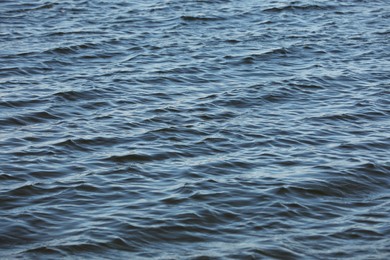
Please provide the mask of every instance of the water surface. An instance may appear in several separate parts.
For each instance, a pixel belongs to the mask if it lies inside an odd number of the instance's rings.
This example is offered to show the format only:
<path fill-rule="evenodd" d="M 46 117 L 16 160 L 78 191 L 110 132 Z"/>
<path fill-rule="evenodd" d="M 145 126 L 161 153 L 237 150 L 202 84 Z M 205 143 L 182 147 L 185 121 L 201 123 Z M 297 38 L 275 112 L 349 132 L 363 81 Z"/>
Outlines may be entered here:
<path fill-rule="evenodd" d="M 0 257 L 7 259 L 57 259 L 61 258 L 150 259 L 303 259 L 386 259 L 390 257 L 390 83 L 389 32 L 390 4 L 388 0 L 304 1 L 266 0 L 196 1 L 162 0 L 130 1 L 76 0 L 54 1 L 1 0 L 0 8 Z"/>

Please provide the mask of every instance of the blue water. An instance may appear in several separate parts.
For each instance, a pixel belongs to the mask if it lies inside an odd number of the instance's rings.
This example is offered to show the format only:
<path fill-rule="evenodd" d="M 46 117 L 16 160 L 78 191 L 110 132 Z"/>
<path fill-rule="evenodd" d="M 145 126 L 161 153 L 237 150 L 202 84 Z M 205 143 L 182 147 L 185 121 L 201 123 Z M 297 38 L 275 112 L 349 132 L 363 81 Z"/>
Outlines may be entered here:
<path fill-rule="evenodd" d="M 0 258 L 5 259 L 304 259 L 390 259 L 390 4 L 388 0 L 367 1 L 361 0 L 331 1 L 242 0 L 221 1 L 215 0 L 79 1 L 73 0 L 55 1 L 1 0 L 0 9 Z"/>

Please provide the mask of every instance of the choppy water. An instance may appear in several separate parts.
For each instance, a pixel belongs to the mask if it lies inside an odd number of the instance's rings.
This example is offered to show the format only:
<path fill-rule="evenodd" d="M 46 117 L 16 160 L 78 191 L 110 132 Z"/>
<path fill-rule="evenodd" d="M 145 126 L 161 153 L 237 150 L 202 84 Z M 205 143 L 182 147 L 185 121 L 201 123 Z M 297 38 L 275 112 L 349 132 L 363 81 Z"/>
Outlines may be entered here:
<path fill-rule="evenodd" d="M 124 259 L 147 258 L 178 259 L 276 259 L 331 258 L 385 259 L 390 257 L 390 53 L 389 44 L 390 4 L 389 0 L 303 1 L 271 0 L 194 1 L 164 0 L 130 1 L 77 0 L 55 1 L 1 0 L 0 8 L 0 258 L 89 258 Z"/>

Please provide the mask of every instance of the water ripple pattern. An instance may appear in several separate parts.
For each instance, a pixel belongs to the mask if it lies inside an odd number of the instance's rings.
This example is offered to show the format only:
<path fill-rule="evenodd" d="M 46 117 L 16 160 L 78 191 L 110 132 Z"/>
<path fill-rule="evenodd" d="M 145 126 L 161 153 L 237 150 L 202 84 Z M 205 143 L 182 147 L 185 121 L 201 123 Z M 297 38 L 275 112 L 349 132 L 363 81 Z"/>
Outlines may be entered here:
<path fill-rule="evenodd" d="M 0 9 L 0 259 L 59 259 L 64 258 L 151 259 L 390 259 L 390 2 L 386 0 L 332 0 L 328 1 L 246 0 L 147 0 L 143 1 L 69 0 L 1 0 Z"/>

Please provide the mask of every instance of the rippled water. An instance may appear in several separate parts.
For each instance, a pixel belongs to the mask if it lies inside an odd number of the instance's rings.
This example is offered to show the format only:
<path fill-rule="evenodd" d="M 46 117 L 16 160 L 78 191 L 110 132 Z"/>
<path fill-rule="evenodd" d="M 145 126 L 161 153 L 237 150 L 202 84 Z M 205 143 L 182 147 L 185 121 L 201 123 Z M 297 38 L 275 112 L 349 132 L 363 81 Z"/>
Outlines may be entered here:
<path fill-rule="evenodd" d="M 0 8 L 0 258 L 57 259 L 63 257 L 122 259 L 147 258 L 178 259 L 273 259 L 331 258 L 385 259 L 390 257 L 390 51 L 389 46 L 390 2 L 386 0 L 307 1 L 263 0 L 218 1 L 214 0 L 81 1 L 71 0 L 57 1 L 1 0 Z"/>

